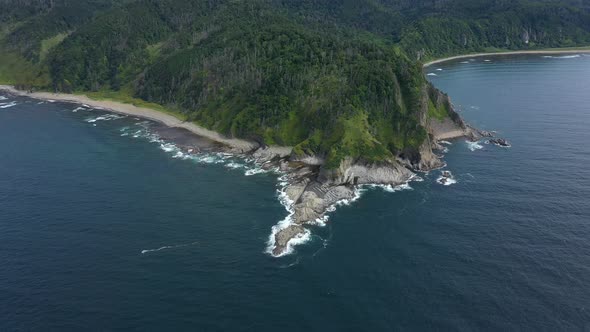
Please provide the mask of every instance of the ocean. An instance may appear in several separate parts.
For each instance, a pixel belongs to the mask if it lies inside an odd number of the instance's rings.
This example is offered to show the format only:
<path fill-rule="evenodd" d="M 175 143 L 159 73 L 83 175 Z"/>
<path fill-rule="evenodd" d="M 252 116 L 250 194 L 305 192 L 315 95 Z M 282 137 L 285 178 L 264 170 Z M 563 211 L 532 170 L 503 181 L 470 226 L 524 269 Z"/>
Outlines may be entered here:
<path fill-rule="evenodd" d="M 378 188 L 364 188 L 359 199 L 332 212 L 325 226 L 312 228 L 311 238 L 285 257 L 273 258 L 266 252 L 271 228 L 289 214 L 279 200 L 280 174 L 262 171 L 247 160 L 213 153 L 188 158 L 171 142 L 157 137 L 154 123 L 70 104 L 45 102 L 0 94 L 0 331 L 105 331 L 128 330 L 252 331 L 533 330 L 590 330 L 590 133 L 590 56 L 553 56 L 531 55 L 464 59 L 427 68 L 428 79 L 450 95 L 460 114 L 475 127 L 496 132 L 511 143 L 512 148 L 454 140 L 444 158 L 457 183 L 439 185 L 440 170 L 420 175 L 424 179 L 392 193 Z"/>

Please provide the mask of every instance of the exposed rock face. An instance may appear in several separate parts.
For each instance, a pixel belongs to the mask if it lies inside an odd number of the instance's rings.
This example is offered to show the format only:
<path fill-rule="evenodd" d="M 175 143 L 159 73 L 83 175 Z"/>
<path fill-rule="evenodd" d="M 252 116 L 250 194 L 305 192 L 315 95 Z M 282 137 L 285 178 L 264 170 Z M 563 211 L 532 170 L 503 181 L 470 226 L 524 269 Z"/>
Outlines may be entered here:
<path fill-rule="evenodd" d="M 285 253 L 291 240 L 304 236 L 308 231 L 305 226 L 313 223 L 322 218 L 331 206 L 343 200 L 351 200 L 356 196 L 355 187 L 360 185 L 369 184 L 389 185 L 396 186 L 407 182 L 415 175 L 412 170 L 427 171 L 444 166 L 444 162 L 432 150 L 443 150 L 438 141 L 455 138 L 466 137 L 473 139 L 479 138 L 483 135 L 475 129 L 465 124 L 459 115 L 455 112 L 449 97 L 429 84 L 423 91 L 424 97 L 420 106 L 420 124 L 428 131 L 428 136 L 418 150 L 409 150 L 404 152 L 396 159 L 379 163 L 367 163 L 361 159 L 345 158 L 336 169 L 328 169 L 320 167 L 324 162 L 323 158 L 315 156 L 298 156 L 292 155 L 287 158 L 289 185 L 284 189 L 286 194 L 293 203 L 291 207 L 292 214 L 291 223 L 280 230 L 274 236 L 274 247 L 272 251 L 273 255 L 279 256 Z M 428 116 L 429 101 L 433 101 L 438 109 L 443 103 L 448 112 L 449 117 L 439 120 Z M 267 156 L 265 160 L 273 160 Z M 275 158 L 280 154 L 275 154 Z"/>

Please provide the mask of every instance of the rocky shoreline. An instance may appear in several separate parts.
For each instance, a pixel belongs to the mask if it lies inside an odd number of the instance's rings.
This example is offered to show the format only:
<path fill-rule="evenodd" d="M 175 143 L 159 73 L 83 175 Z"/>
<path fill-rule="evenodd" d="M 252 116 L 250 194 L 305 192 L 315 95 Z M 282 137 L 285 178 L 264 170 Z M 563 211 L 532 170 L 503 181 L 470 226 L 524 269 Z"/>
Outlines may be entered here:
<path fill-rule="evenodd" d="M 163 124 L 155 129 L 162 139 L 174 142 L 182 150 L 190 154 L 218 152 L 247 157 L 265 170 L 277 169 L 283 174 L 282 178 L 286 184 L 282 190 L 282 194 L 290 214 L 284 222 L 275 226 L 269 240 L 269 253 L 277 258 L 289 253 L 291 245 L 309 234 L 308 227 L 322 221 L 325 217 L 339 202 L 354 200 L 359 187 L 365 185 L 380 185 L 394 187 L 405 184 L 417 176 L 416 172 L 425 172 L 443 167 L 442 156 L 435 154 L 445 150 L 440 141 L 464 137 L 473 140 L 477 140 L 483 137 L 493 137 L 493 134 L 480 131 L 465 124 L 458 114 L 454 111 L 447 96 L 431 87 L 438 94 L 438 103 L 447 103 L 450 107 L 450 116 L 442 120 L 432 119 L 422 112 L 421 124 L 428 130 L 428 138 L 417 152 L 408 157 L 401 155 L 382 163 L 368 163 L 360 159 L 345 158 L 337 169 L 322 168 L 323 160 L 320 156 L 296 156 L 291 147 L 265 146 L 255 142 L 223 137 L 219 134 L 201 135 L 209 131 L 199 128 L 194 124 L 162 118 L 156 111 L 129 109 L 130 105 L 115 109 L 115 105 L 93 102 L 84 103 L 77 98 L 72 100 L 70 95 L 61 98 L 57 95 L 46 93 L 29 94 L 0 86 L 0 90 L 4 90 L 11 94 L 46 100 L 54 100 L 79 104 L 87 104 L 102 110 L 145 118 Z"/>

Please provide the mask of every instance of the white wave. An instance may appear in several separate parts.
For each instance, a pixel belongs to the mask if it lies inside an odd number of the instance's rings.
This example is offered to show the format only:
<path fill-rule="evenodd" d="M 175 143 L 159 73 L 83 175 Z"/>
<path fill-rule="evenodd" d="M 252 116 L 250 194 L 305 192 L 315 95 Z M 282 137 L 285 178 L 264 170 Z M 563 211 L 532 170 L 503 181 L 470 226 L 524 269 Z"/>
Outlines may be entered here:
<path fill-rule="evenodd" d="M 0 105 L 0 109 L 5 109 L 13 107 L 17 105 L 18 105 L 15 101 L 11 102 L 7 104 L 2 104 Z"/>
<path fill-rule="evenodd" d="M 87 109 L 83 107 L 78 107 L 75 109 L 71 111 L 74 112 L 74 113 L 80 111 L 86 111 Z"/>
<path fill-rule="evenodd" d="M 284 184 L 277 190 L 279 202 L 284 206 L 288 213 L 286 217 L 271 228 L 271 232 L 267 242 L 267 249 L 264 251 L 274 257 L 280 257 L 288 255 L 292 253 L 295 246 L 308 242 L 311 238 L 311 233 L 309 230 L 305 229 L 303 233 L 296 237 L 291 239 L 287 244 L 285 249 L 281 254 L 277 255 L 273 254 L 273 250 L 276 242 L 275 237 L 281 230 L 285 229 L 294 223 L 293 214 L 294 216 L 294 211 L 293 207 L 294 203 L 289 197 L 286 192 L 287 184 L 286 178 L 284 176 L 279 178 L 280 183 Z"/>
<path fill-rule="evenodd" d="M 436 71 L 443 71 L 443 69 L 441 68 L 437 68 Z"/>
<path fill-rule="evenodd" d="M 468 64 L 471 62 L 467 61 L 463 61 L 459 63 L 463 64 Z"/>
<path fill-rule="evenodd" d="M 384 191 L 392 193 L 405 190 L 413 190 L 413 188 L 407 183 L 406 183 L 399 185 L 395 186 L 389 185 L 373 184 L 363 185 L 362 187 L 368 188 L 371 189 L 381 189 Z"/>
<path fill-rule="evenodd" d="M 85 121 L 89 123 L 95 123 L 99 121 L 108 121 L 115 120 L 123 118 L 125 118 L 125 116 L 114 114 L 104 114 L 106 115 L 101 115 L 97 117 L 91 117 L 86 119 Z"/>
<path fill-rule="evenodd" d="M 579 58 L 583 55 L 577 54 L 573 55 L 569 55 L 555 56 L 544 56 L 544 58 L 561 59 L 568 59 Z"/>
<path fill-rule="evenodd" d="M 1 96 L 0 94 L 0 100 L 7 100 L 8 98 L 4 96 Z"/>
<path fill-rule="evenodd" d="M 453 178 L 447 178 L 440 176 L 437 180 L 438 183 L 445 186 L 449 186 L 457 183 L 457 181 Z M 443 181 L 444 179 L 444 183 Z"/>
<path fill-rule="evenodd" d="M 488 59 L 484 59 L 484 62 L 490 62 L 492 61 Z"/>
<path fill-rule="evenodd" d="M 441 144 L 450 145 L 454 144 L 450 142 L 445 140 L 442 140 L 438 142 Z"/>
<path fill-rule="evenodd" d="M 236 162 L 230 162 L 226 164 L 225 163 L 225 167 L 232 169 L 238 169 L 245 168 L 246 166 L 245 164 L 241 164 Z"/>
<path fill-rule="evenodd" d="M 470 106 L 470 109 L 478 110 L 481 108 L 478 106 Z"/>
<path fill-rule="evenodd" d="M 156 252 L 169 249 L 174 249 L 179 248 L 186 247 L 198 244 L 198 242 L 192 242 L 194 243 L 183 244 L 167 246 L 163 246 L 155 249 L 146 249 L 141 251 L 141 254 L 144 254 L 152 252 Z"/>
<path fill-rule="evenodd" d="M 47 102 L 54 103 L 57 101 L 55 100 L 50 99 L 48 100 L 47 101 Z"/>
<path fill-rule="evenodd" d="M 478 150 L 483 149 L 483 147 L 480 143 L 480 141 L 476 141 L 474 142 L 470 141 L 466 141 L 467 146 L 470 151 L 474 151 Z"/>
<path fill-rule="evenodd" d="M 174 144 L 170 143 L 161 143 L 160 146 L 161 149 L 166 152 L 174 152 L 178 149 L 177 148 Z"/>
<path fill-rule="evenodd" d="M 428 73 L 427 76 L 439 76 L 435 73 Z"/>
<path fill-rule="evenodd" d="M 445 186 L 449 186 L 453 184 L 456 184 L 457 182 L 456 180 L 450 171 L 443 171 L 436 181 L 440 184 Z"/>
<path fill-rule="evenodd" d="M 259 167 L 255 167 L 250 169 L 249 169 L 245 172 L 245 176 L 251 176 L 259 174 L 268 173 L 269 171 L 270 170 L 266 170 Z"/>
<path fill-rule="evenodd" d="M 37 103 L 37 105 L 41 105 L 47 103 L 43 101 L 41 101 Z"/>

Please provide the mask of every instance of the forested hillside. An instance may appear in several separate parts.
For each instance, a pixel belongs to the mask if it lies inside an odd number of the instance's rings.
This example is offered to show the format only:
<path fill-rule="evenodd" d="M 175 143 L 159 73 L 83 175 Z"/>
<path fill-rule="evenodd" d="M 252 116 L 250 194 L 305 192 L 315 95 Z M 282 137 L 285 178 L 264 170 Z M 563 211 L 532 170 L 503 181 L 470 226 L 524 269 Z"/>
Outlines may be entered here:
<path fill-rule="evenodd" d="M 590 45 L 590 13 L 582 1 L 466 0 L 135 0 L 0 0 L 0 81 L 25 87 L 70 92 L 89 92 L 121 98 L 137 98 L 162 105 L 204 126 L 231 136 L 254 139 L 267 144 L 291 145 L 299 155 L 318 155 L 325 158 L 327 167 L 335 167 L 347 156 L 373 162 L 416 153 L 428 136 L 422 122 L 424 114 L 441 118 L 449 114 L 448 106 L 433 95 L 422 73 L 420 61 L 446 55 L 498 49 L 526 49 Z"/>

